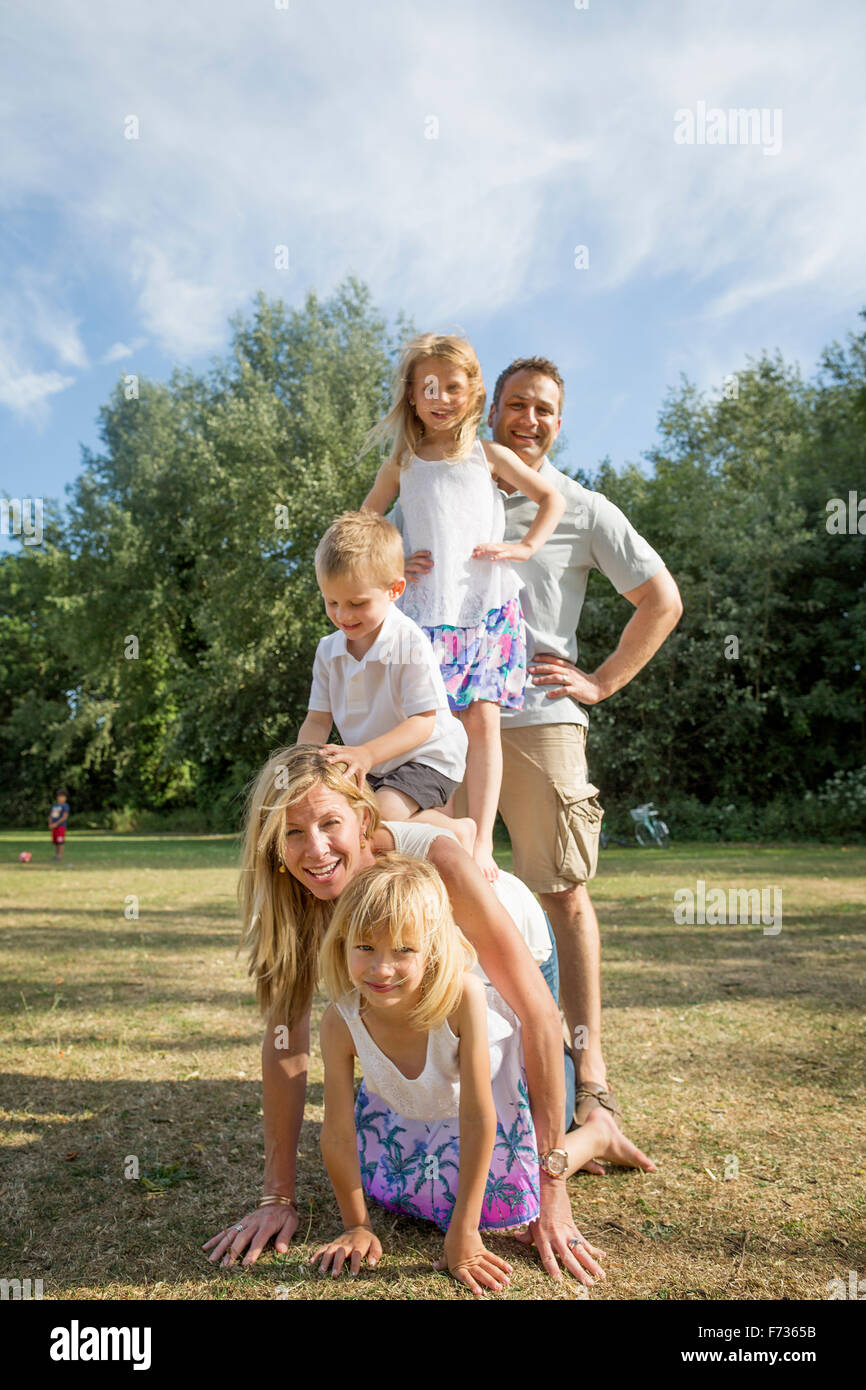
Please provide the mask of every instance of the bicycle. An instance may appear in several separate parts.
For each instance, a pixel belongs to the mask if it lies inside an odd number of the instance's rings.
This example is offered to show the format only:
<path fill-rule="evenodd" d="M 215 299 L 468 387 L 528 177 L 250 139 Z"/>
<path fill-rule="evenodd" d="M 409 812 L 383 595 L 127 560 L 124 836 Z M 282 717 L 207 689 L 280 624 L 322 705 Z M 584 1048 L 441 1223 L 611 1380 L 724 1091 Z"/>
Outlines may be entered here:
<path fill-rule="evenodd" d="M 670 833 L 668 827 L 661 819 L 658 812 L 653 803 L 647 803 L 636 808 L 631 809 L 629 813 L 634 823 L 634 831 L 637 842 L 641 847 L 647 847 L 653 844 L 660 848 L 667 848 L 670 844 Z"/>

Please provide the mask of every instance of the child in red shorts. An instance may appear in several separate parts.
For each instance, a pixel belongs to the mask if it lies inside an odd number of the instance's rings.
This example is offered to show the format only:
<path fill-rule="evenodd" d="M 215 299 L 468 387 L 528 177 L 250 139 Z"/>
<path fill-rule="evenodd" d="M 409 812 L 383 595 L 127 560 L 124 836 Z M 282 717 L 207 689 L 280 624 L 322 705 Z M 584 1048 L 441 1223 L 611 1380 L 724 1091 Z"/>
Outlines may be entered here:
<path fill-rule="evenodd" d="M 56 794 L 56 800 L 51 809 L 48 823 L 55 849 L 55 860 L 60 861 L 62 857 L 65 840 L 66 826 L 69 814 L 69 808 L 65 789 L 60 789 Z"/>

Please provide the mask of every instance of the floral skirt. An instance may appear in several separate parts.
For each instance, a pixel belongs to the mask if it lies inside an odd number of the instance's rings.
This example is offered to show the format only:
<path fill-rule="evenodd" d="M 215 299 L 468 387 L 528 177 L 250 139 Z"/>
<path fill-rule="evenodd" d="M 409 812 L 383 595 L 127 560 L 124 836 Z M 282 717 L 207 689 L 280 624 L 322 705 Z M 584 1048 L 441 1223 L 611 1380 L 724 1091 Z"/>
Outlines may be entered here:
<path fill-rule="evenodd" d="M 355 1120 L 363 1189 L 368 1196 L 392 1212 L 430 1221 L 447 1231 L 457 1194 L 460 1152 L 458 1118 L 424 1121 L 400 1116 L 362 1081 L 355 1104 Z M 509 1009 L 488 984 L 488 1030 L 491 1059 L 491 1081 L 497 1118 L 496 1138 L 485 1191 L 479 1230 L 515 1230 L 536 1219 L 539 1213 L 539 1171 L 536 1140 L 519 1043 L 519 1025 Z"/>
<path fill-rule="evenodd" d="M 519 599 L 515 597 L 500 608 L 490 611 L 482 623 L 474 627 L 458 627 L 443 625 L 421 628 L 431 641 L 440 666 L 451 711 L 461 711 L 475 700 L 490 700 L 504 708 L 519 709 L 523 708 L 526 671 L 526 648 L 525 629 Z"/>

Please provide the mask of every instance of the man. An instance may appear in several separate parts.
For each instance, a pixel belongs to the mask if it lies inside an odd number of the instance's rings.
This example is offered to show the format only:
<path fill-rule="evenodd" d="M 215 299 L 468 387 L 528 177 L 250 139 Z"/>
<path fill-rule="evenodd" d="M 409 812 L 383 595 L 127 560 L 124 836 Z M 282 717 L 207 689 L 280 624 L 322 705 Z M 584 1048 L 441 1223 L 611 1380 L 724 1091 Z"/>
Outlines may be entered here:
<path fill-rule="evenodd" d="M 553 468 L 546 454 L 560 431 L 564 385 L 557 367 L 547 359 L 535 357 L 514 360 L 498 377 L 488 419 L 496 441 L 513 449 L 524 462 L 554 483 L 566 499 L 566 510 L 553 535 L 535 556 L 520 565 L 521 599 L 527 630 L 528 679 L 522 711 L 502 711 L 503 776 L 500 809 L 512 842 L 515 872 L 537 894 L 554 930 L 559 958 L 561 1000 L 577 1077 L 575 1123 L 581 1125 L 599 1105 L 619 1119 L 620 1110 L 609 1086 L 601 1042 L 600 938 L 597 918 L 586 885 L 596 870 L 602 810 L 586 769 L 586 709 L 622 689 L 648 662 L 678 622 L 683 609 L 677 586 L 662 560 L 612 503 Z M 590 569 L 598 568 L 635 608 L 614 651 L 591 674 L 577 666 L 577 631 Z M 519 541 L 531 520 L 532 503 L 506 486 L 506 541 Z M 431 558 L 420 551 L 406 563 L 407 578 L 431 565 Z"/>

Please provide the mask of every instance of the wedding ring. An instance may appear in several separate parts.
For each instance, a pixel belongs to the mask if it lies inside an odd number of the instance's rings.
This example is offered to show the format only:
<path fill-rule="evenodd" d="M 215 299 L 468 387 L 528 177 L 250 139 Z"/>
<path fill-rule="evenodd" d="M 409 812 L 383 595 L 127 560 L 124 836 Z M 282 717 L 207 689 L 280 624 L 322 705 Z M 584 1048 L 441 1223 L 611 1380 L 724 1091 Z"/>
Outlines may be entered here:
<path fill-rule="evenodd" d="M 241 1232 L 246 1228 L 241 1224 L 237 1224 L 232 1228 L 239 1232 Z"/>
<path fill-rule="evenodd" d="M 584 1243 L 581 1238 L 575 1237 L 568 1241 L 567 1244 L 570 1249 L 576 1246 L 582 1246 Z"/>

